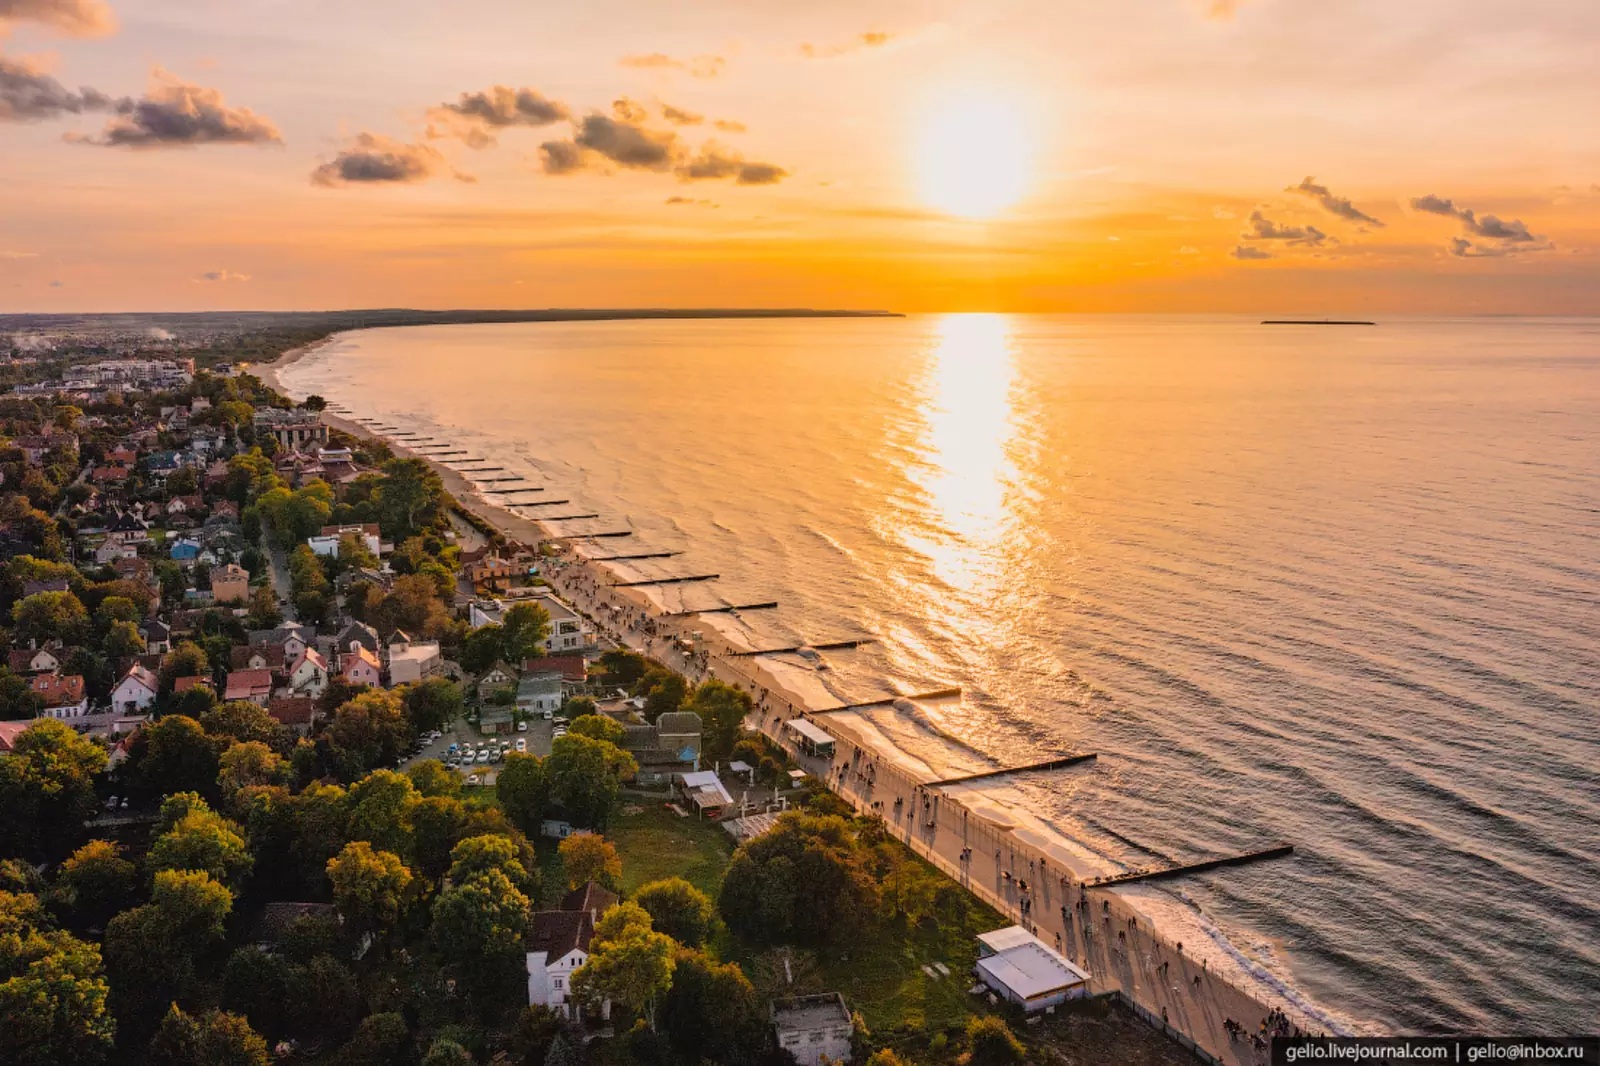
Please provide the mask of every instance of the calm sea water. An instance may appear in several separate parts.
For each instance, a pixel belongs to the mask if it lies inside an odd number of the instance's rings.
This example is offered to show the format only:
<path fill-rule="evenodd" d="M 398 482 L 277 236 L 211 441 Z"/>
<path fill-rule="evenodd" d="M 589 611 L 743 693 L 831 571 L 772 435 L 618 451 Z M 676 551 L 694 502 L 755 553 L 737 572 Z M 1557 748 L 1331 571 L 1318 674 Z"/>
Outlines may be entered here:
<path fill-rule="evenodd" d="M 952 316 L 881 320 L 542 324 L 418 328 L 352 334 L 286 372 L 286 384 L 386 421 L 414 423 L 546 484 L 603 519 L 566 528 L 635 528 L 632 545 L 686 552 L 643 573 L 720 571 L 722 581 L 670 591 L 690 605 L 778 598 L 781 610 L 744 616 L 757 637 L 817 640 L 869 632 L 878 644 L 788 664 L 821 689 L 863 697 L 962 685 L 963 699 L 910 718 L 888 711 L 881 733 L 932 767 L 1097 750 L 1098 764 L 1007 784 L 994 794 L 1111 865 L 1196 858 L 1292 840 L 1295 858 L 1173 883 L 1165 901 L 1280 989 L 1361 1026 L 1412 1031 L 1593 1031 L 1600 1003 L 1600 324 L 1592 320 L 1399 320 L 1368 329 L 1267 327 L 1236 319 Z"/>

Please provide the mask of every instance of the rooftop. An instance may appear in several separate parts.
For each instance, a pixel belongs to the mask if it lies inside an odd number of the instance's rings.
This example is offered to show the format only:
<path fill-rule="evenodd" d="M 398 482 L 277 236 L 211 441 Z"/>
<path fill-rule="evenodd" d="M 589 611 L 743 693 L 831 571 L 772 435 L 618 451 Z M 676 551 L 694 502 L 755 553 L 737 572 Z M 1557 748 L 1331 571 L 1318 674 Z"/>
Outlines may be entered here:
<path fill-rule="evenodd" d="M 774 1026 L 780 1031 L 808 1031 L 840 1025 L 852 1025 L 851 1015 L 841 994 L 834 992 L 776 1000 L 771 1003 L 771 1013 Z"/>

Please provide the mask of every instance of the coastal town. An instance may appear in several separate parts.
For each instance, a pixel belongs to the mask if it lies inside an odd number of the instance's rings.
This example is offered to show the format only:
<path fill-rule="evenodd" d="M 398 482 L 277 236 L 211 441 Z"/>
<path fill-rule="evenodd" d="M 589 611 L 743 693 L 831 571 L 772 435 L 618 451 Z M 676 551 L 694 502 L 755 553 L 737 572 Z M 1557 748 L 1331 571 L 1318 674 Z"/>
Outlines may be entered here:
<path fill-rule="evenodd" d="M 1123 901 L 999 826 L 986 825 L 938 782 L 919 780 L 827 724 L 749 658 L 607 578 L 576 542 L 493 506 L 414 442 L 361 425 L 313 395 L 296 404 L 227 346 L 184 349 L 152 334 L 116 352 L 67 340 L 12 343 L 11 390 L 0 398 L 0 539 L 9 657 L 0 678 L 0 913 L 8 944 L 0 974 L 0 1062 L 106 1062 L 902 1064 L 1266 1062 L 1267 1039 L 1302 1027 L 1167 941 Z"/>

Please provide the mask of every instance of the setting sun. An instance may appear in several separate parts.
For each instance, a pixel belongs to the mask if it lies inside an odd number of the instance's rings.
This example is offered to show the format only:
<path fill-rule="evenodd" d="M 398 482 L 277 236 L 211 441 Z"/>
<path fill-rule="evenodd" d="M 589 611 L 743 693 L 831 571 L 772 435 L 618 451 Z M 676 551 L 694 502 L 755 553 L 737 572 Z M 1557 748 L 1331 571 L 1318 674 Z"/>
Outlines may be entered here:
<path fill-rule="evenodd" d="M 927 205 L 950 214 L 967 218 L 990 218 L 1004 211 L 1022 198 L 1028 184 L 1032 150 L 1021 114 L 1013 102 L 995 94 L 965 93 L 934 108 L 922 129 L 918 146 L 917 173 L 921 197 Z"/>

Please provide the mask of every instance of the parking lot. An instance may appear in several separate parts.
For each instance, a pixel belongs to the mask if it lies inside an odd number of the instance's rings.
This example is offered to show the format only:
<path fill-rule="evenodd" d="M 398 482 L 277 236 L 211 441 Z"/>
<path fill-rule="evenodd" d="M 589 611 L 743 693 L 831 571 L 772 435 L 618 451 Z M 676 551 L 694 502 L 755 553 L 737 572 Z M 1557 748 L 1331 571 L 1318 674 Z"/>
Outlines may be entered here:
<path fill-rule="evenodd" d="M 471 743 L 476 751 L 486 742 L 505 740 L 511 742 L 513 751 L 518 740 L 525 741 L 527 753 L 543 757 L 550 753 L 554 723 L 537 718 L 527 723 L 527 732 L 519 731 L 508 734 L 480 734 L 468 721 L 457 719 L 445 728 L 441 737 L 426 744 L 420 753 L 405 760 L 405 766 L 420 759 L 435 759 L 448 765 L 452 756 L 449 750 L 451 744 L 463 746 Z M 464 776 L 477 774 L 484 785 L 494 784 L 502 761 L 492 759 L 487 762 L 474 762 L 469 766 L 464 763 L 455 769 Z"/>

